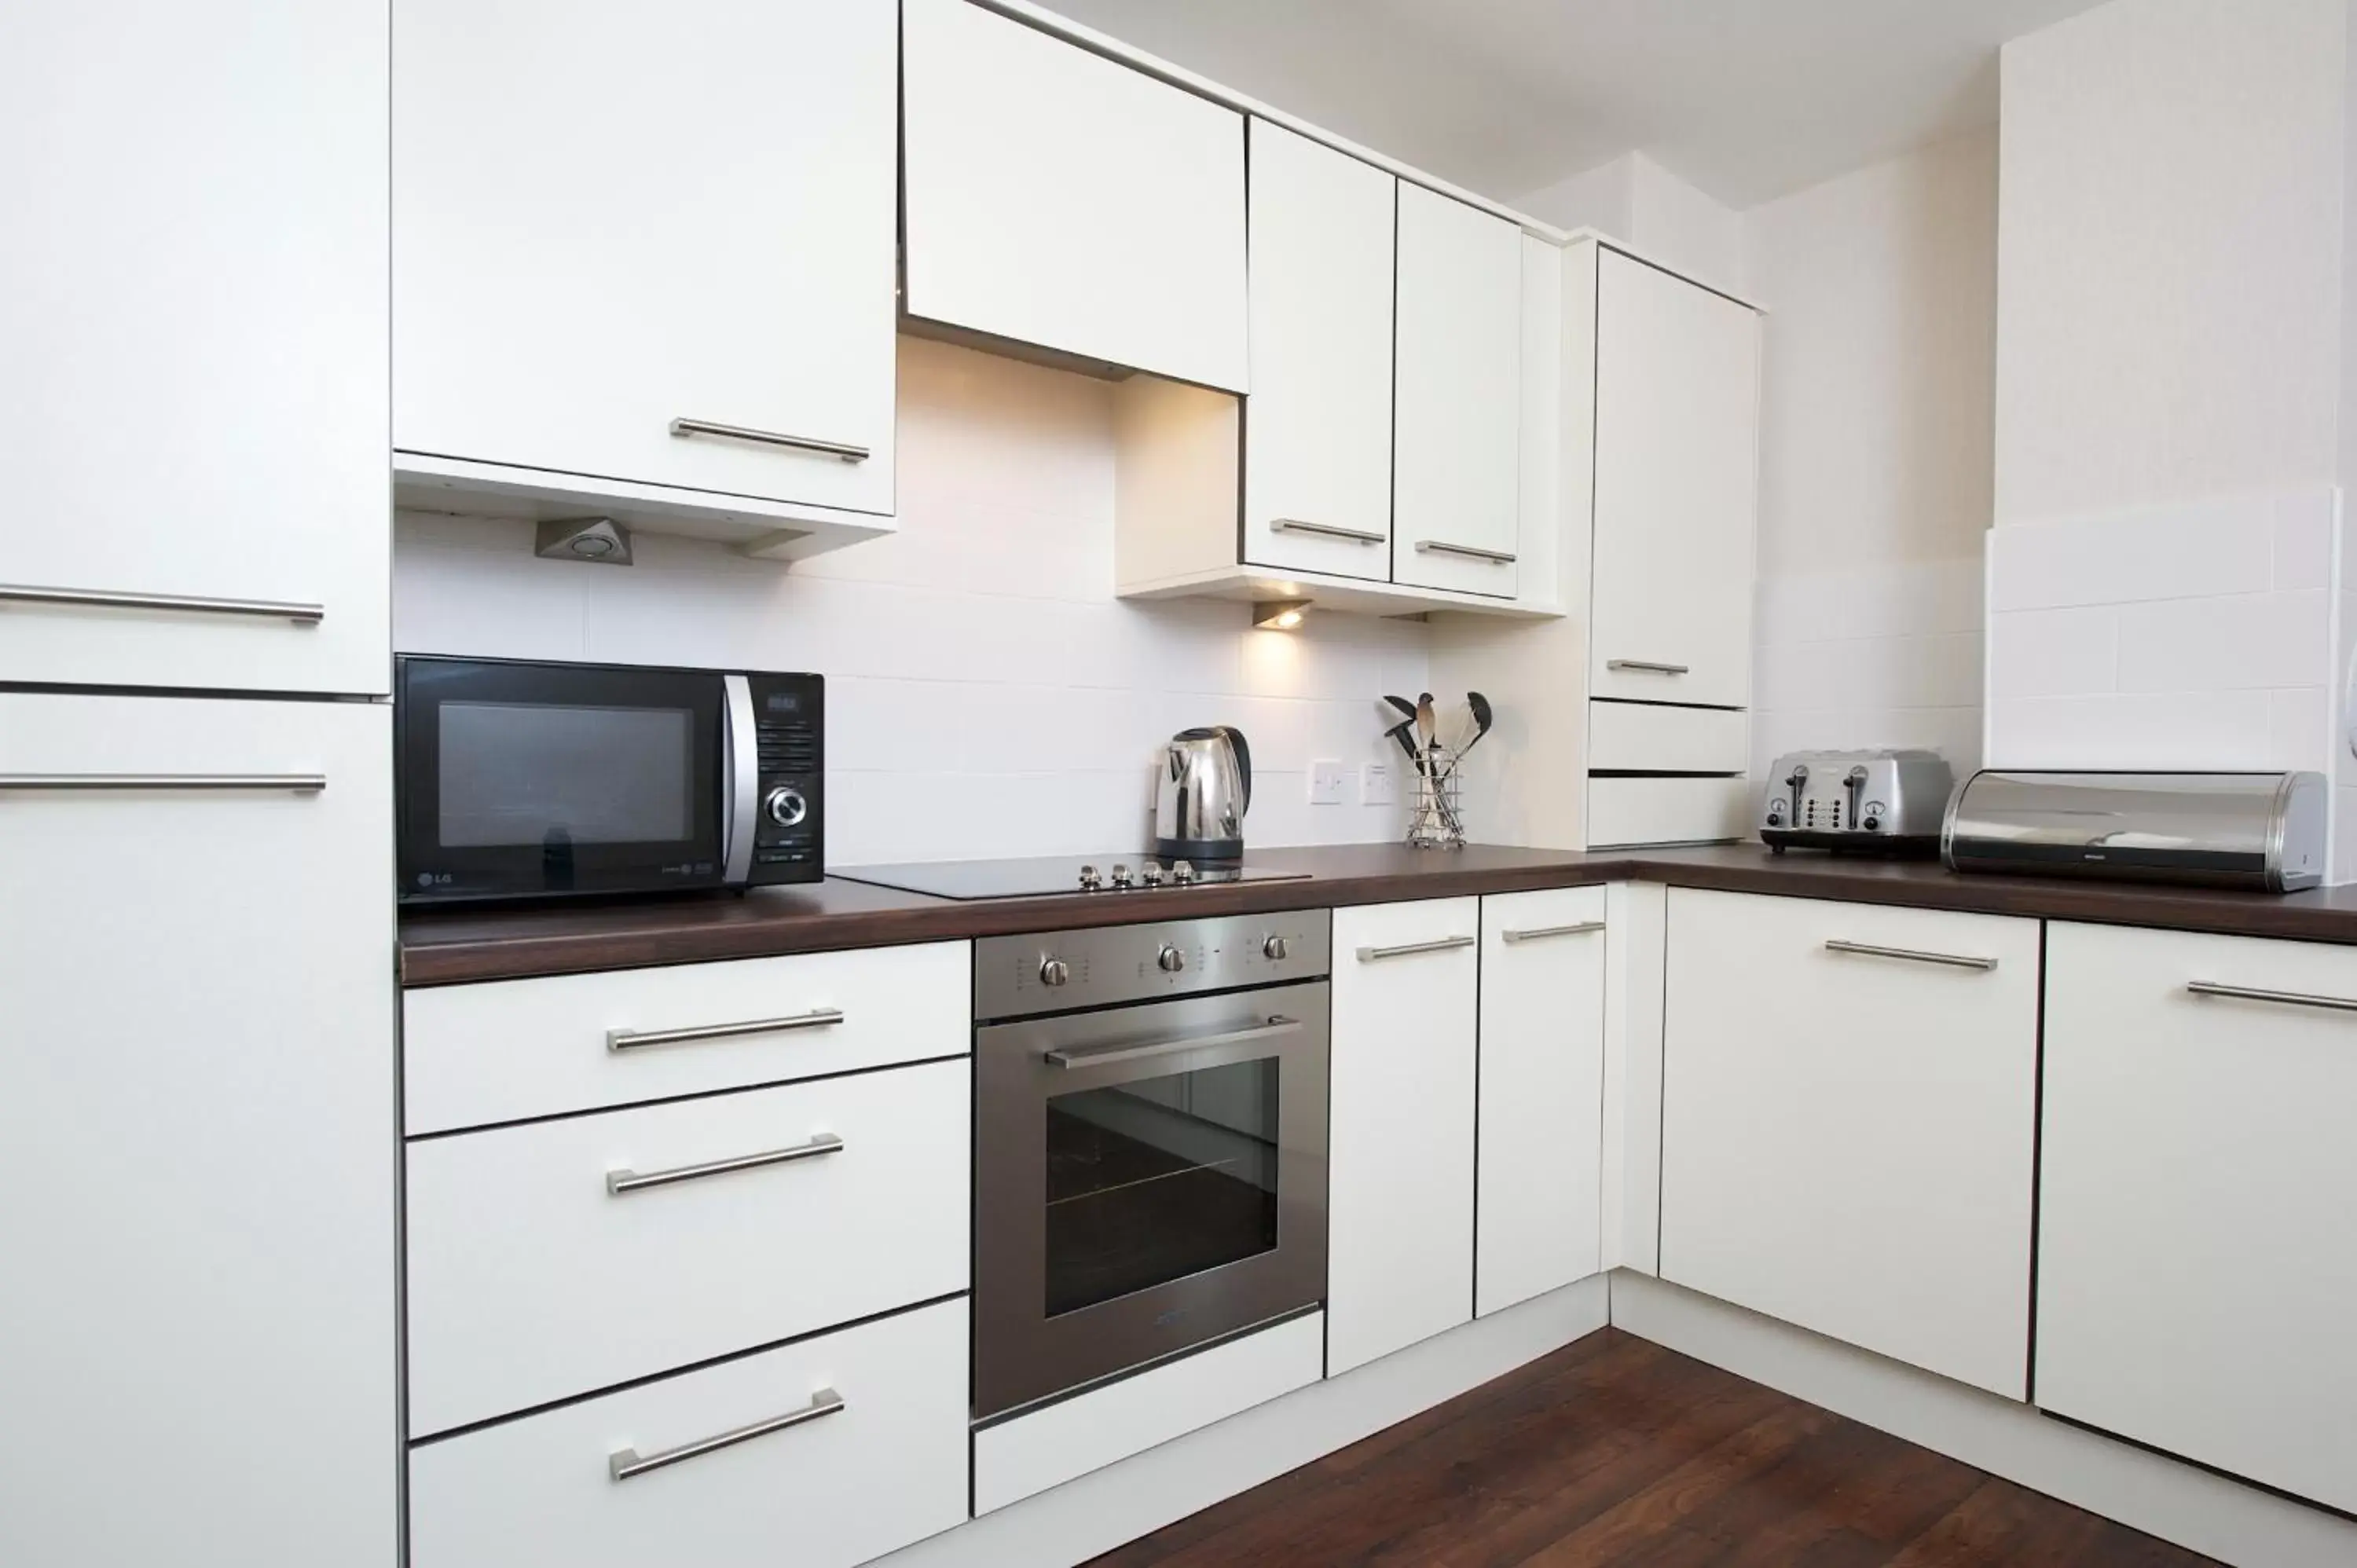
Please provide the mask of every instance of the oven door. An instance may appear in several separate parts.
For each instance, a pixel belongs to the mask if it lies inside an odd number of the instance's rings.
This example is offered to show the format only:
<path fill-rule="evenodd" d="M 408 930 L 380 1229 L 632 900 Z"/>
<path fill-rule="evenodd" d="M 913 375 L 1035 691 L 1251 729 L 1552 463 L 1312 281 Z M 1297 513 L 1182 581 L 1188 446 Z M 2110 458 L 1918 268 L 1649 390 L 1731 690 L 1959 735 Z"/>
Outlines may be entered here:
<path fill-rule="evenodd" d="M 1329 1000 L 1325 981 L 1000 1025 L 977 1030 L 977 1208 L 975 1418 L 999 1415 L 1318 1304 L 1326 1290 Z"/>
<path fill-rule="evenodd" d="M 404 657 L 395 674 L 399 886 L 407 902 L 709 888 L 729 881 L 729 831 L 736 776 L 727 678 L 710 671 Z"/>

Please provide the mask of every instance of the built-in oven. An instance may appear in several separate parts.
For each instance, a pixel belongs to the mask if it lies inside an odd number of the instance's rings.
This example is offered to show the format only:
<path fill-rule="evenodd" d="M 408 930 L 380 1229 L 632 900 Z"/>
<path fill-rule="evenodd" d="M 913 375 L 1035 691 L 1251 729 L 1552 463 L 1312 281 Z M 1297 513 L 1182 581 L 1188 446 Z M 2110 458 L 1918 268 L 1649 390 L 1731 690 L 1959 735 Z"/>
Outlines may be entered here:
<path fill-rule="evenodd" d="M 976 1207 L 974 1418 L 995 1419 L 1316 1307 L 1326 1293 L 1329 919 L 1325 910 L 1122 926 L 1036 937 L 989 938 L 975 943 Z"/>

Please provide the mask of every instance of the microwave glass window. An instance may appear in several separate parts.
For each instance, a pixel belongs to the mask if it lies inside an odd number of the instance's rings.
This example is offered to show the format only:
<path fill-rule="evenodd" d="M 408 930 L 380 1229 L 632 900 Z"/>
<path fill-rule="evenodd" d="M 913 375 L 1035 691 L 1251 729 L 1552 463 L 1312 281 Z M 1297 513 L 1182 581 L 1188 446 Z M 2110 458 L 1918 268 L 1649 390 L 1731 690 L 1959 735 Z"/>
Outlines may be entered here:
<path fill-rule="evenodd" d="M 687 709 L 447 703 L 439 703 L 438 838 L 445 847 L 673 843 L 689 840 L 695 831 L 694 714 Z"/>

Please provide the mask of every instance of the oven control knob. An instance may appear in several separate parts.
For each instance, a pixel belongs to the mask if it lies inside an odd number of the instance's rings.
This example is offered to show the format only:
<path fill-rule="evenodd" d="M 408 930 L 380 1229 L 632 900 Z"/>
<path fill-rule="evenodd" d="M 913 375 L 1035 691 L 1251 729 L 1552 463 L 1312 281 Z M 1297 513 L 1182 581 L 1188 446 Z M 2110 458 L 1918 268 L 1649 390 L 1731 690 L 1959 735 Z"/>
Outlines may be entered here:
<path fill-rule="evenodd" d="M 808 815 L 808 801 L 800 791 L 790 787 L 781 786 L 770 789 L 765 798 L 764 811 L 770 821 L 780 826 L 791 827 L 802 823 Z"/>
<path fill-rule="evenodd" d="M 1111 867 L 1110 880 L 1113 886 L 1118 889 L 1129 888 L 1133 880 L 1129 866 L 1122 863 L 1116 863 Z"/>
<path fill-rule="evenodd" d="M 1289 955 L 1289 943 L 1284 935 L 1270 935 L 1263 941 L 1262 950 L 1264 957 L 1270 961 L 1284 961 Z"/>
<path fill-rule="evenodd" d="M 1092 891 L 1099 889 L 1102 886 L 1102 879 L 1098 871 L 1093 864 L 1086 864 L 1081 867 L 1079 875 L 1079 885 L 1083 890 Z"/>
<path fill-rule="evenodd" d="M 1059 957 L 1048 956 L 1041 960 L 1039 970 L 1039 979 L 1043 985 L 1050 987 L 1061 987 L 1070 981 L 1071 972 L 1068 961 Z"/>
<path fill-rule="evenodd" d="M 1146 862 L 1140 867 L 1139 875 L 1141 881 L 1146 887 L 1157 887 L 1163 884 L 1165 875 L 1161 865 L 1153 862 Z"/>
<path fill-rule="evenodd" d="M 1157 960 L 1157 967 L 1167 973 L 1179 973 L 1187 968 L 1186 955 L 1183 950 L 1175 945 L 1166 943 L 1160 948 Z"/>
<path fill-rule="evenodd" d="M 1173 862 L 1170 868 L 1170 875 L 1173 882 L 1181 886 L 1194 883 L 1197 874 L 1190 861 L 1180 859 Z"/>

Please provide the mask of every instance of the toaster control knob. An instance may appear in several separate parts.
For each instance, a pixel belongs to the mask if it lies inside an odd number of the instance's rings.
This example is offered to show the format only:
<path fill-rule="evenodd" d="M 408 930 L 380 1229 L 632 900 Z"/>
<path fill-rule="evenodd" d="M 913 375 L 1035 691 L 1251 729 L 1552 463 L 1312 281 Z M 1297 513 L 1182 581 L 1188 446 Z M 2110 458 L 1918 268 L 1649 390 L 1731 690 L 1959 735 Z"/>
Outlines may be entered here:
<path fill-rule="evenodd" d="M 1263 957 L 1271 961 L 1284 961 L 1289 955 L 1289 943 L 1284 935 L 1270 935 L 1262 943 Z"/>
<path fill-rule="evenodd" d="M 1882 802 L 1867 802 L 1860 825 L 1868 832 L 1879 831 L 1882 818 L 1888 810 Z"/>
<path fill-rule="evenodd" d="M 1127 889 L 1132 884 L 1132 875 L 1127 864 L 1116 863 L 1110 869 L 1110 883 L 1115 889 Z"/>
<path fill-rule="evenodd" d="M 1163 972 L 1175 974 L 1183 972 L 1187 966 L 1186 955 L 1182 950 L 1173 944 L 1167 943 L 1161 946 L 1157 958 L 1157 966 Z"/>
<path fill-rule="evenodd" d="M 1069 982 L 1071 973 L 1069 962 L 1060 957 L 1049 956 L 1042 959 L 1039 967 L 1039 979 L 1043 985 L 1050 987 L 1061 987 Z"/>
<path fill-rule="evenodd" d="M 790 787 L 780 786 L 769 790 L 764 800 L 764 811 L 770 822 L 780 826 L 791 827 L 802 823 L 808 815 L 808 801 L 800 791 Z"/>

